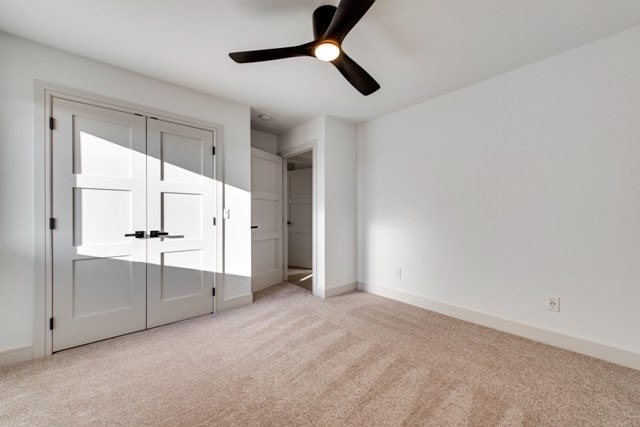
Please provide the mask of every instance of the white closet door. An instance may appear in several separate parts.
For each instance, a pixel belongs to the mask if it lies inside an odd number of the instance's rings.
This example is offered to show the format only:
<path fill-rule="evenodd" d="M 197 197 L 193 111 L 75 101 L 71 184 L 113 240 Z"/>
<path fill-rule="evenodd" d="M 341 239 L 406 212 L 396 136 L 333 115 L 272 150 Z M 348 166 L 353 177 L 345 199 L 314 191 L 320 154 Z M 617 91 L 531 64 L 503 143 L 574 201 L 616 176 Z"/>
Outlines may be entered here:
<path fill-rule="evenodd" d="M 313 239 L 312 228 L 312 169 L 301 169 L 303 170 L 288 171 L 288 206 L 289 210 L 288 215 L 289 226 L 288 233 L 289 238 L 288 243 L 288 259 L 289 266 L 293 266 L 312 269 L 312 243 Z"/>
<path fill-rule="evenodd" d="M 53 99 L 53 112 L 55 128 L 52 134 L 52 211 L 57 223 L 52 235 L 53 249 L 53 350 L 55 351 L 135 331 L 145 329 L 146 287 L 145 240 L 124 235 L 146 230 L 146 149 L 146 118 L 60 99 Z"/>
<path fill-rule="evenodd" d="M 255 292 L 265 288 L 282 282 L 283 273 L 282 248 L 282 158 L 264 151 L 252 148 L 251 166 L 252 226 L 252 291 Z"/>
<path fill-rule="evenodd" d="M 149 231 L 147 261 L 148 287 L 147 326 L 152 327 L 212 312 L 213 308 L 214 254 L 214 153 L 214 132 L 149 118 L 147 122 L 148 139 L 147 143 L 148 153 L 147 202 Z M 153 230 L 167 234 L 166 236 L 152 237 Z"/>

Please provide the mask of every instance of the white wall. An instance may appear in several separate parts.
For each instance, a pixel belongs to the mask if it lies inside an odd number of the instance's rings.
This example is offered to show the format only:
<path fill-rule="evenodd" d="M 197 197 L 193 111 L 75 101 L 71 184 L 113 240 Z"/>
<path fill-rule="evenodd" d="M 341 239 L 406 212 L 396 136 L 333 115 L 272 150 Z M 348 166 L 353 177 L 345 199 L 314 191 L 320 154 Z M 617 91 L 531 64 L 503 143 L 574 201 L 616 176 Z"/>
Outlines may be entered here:
<path fill-rule="evenodd" d="M 318 147 L 319 150 L 324 148 L 324 143 L 320 144 L 320 141 L 324 141 L 325 131 L 325 116 L 320 116 L 309 121 L 301 125 L 295 127 L 284 132 L 277 137 L 277 141 L 278 153 L 286 153 L 309 142 L 316 141 L 318 145 L 322 145 L 323 147 Z"/>
<path fill-rule="evenodd" d="M 267 152 L 273 154 L 277 154 L 278 147 L 277 146 L 277 139 L 276 135 L 251 129 L 251 147 L 259 149 Z"/>
<path fill-rule="evenodd" d="M 364 288 L 370 287 L 408 301 L 437 301 L 640 354 L 640 119 L 640 26 L 439 98 L 363 124 L 358 129 L 358 160 L 359 280 Z M 561 296 L 561 313 L 544 310 L 544 295 Z M 402 269 L 402 279 L 396 277 L 396 269 Z"/>
<path fill-rule="evenodd" d="M 317 222 L 316 245 L 317 268 L 313 274 L 319 289 L 319 297 L 331 296 L 347 289 L 357 281 L 356 272 L 357 250 L 356 227 L 357 212 L 356 195 L 356 146 L 357 138 L 356 127 L 331 117 L 321 116 L 278 136 L 278 152 L 285 155 L 313 141 L 316 145 L 314 171 L 316 182 Z"/>
<path fill-rule="evenodd" d="M 143 76 L 0 33 L 0 56 L 2 60 L 0 71 L 0 335 L 0 352 L 33 345 L 34 286 L 45 286 L 34 281 L 34 78 L 121 100 L 223 125 L 222 138 L 226 206 L 232 210 L 232 219 L 225 224 L 226 243 L 225 282 L 217 284 L 224 287 L 219 305 L 223 308 L 225 301 L 250 296 L 250 207 L 250 108 L 224 101 Z"/>
<path fill-rule="evenodd" d="M 356 127 L 327 115 L 325 119 L 325 148 L 326 164 L 325 181 L 326 191 L 325 195 L 326 249 L 326 262 L 328 267 L 326 273 L 327 289 L 353 284 L 357 283 L 357 170 L 355 166 L 357 162 L 357 136 Z"/>

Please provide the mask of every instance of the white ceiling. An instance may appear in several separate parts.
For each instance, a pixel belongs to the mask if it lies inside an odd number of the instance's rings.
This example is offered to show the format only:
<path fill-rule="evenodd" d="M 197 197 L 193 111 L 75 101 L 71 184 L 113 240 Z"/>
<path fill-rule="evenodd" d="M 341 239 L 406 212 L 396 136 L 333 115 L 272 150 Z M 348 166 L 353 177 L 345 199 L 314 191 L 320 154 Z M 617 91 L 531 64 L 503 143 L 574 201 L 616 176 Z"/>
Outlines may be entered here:
<path fill-rule="evenodd" d="M 0 0 L 0 30 L 65 50 L 252 107 L 253 128 L 276 133 L 322 114 L 332 115 L 359 123 L 444 94 L 640 24 L 640 0 L 378 0 L 343 43 L 344 50 L 366 69 L 383 86 L 379 91 L 366 98 L 351 87 L 331 65 L 309 58 L 298 58 L 252 64 L 236 64 L 229 59 L 227 52 L 301 44 L 312 39 L 311 14 L 320 4 L 337 4 L 337 1 L 299 0 Z M 256 118 L 260 112 L 273 116 L 272 122 L 260 123 Z"/>

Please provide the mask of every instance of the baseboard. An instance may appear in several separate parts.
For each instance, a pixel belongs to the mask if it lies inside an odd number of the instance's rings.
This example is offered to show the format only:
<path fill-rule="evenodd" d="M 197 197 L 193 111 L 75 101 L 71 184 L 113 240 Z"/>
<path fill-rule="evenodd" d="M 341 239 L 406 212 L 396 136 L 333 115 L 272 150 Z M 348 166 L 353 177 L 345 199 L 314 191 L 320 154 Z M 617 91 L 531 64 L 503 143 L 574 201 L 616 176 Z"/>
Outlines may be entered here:
<path fill-rule="evenodd" d="M 251 292 L 250 294 L 244 295 L 223 301 L 219 301 L 217 305 L 217 311 L 219 312 L 240 307 L 254 303 L 253 302 L 253 295 Z"/>
<path fill-rule="evenodd" d="M 508 319 L 460 307 L 376 285 L 365 284 L 360 282 L 357 289 L 373 294 L 402 302 L 442 314 L 483 326 L 509 333 L 536 341 L 631 368 L 640 370 L 640 354 L 632 351 L 585 339 L 545 329 Z"/>
<path fill-rule="evenodd" d="M 13 364 L 31 360 L 33 359 L 33 346 L 25 346 L 18 348 L 1 352 L 0 353 L 0 367 L 11 365 Z"/>
<path fill-rule="evenodd" d="M 329 298 L 337 296 L 356 290 L 358 287 L 358 282 L 353 282 L 347 284 L 331 288 L 325 289 L 324 294 L 324 298 Z"/>

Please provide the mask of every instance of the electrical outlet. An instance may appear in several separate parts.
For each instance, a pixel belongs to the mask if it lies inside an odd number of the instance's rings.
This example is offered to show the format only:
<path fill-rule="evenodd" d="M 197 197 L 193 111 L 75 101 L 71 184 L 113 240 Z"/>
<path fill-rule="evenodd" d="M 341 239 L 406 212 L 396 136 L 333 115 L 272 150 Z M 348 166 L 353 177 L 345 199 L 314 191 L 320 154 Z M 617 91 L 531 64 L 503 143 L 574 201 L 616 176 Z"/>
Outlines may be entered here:
<path fill-rule="evenodd" d="M 548 310 L 558 312 L 560 311 L 560 297 L 547 295 L 545 299 L 545 308 Z"/>
<path fill-rule="evenodd" d="M 396 278 L 398 279 L 402 279 L 402 269 L 397 269 L 396 272 Z"/>

